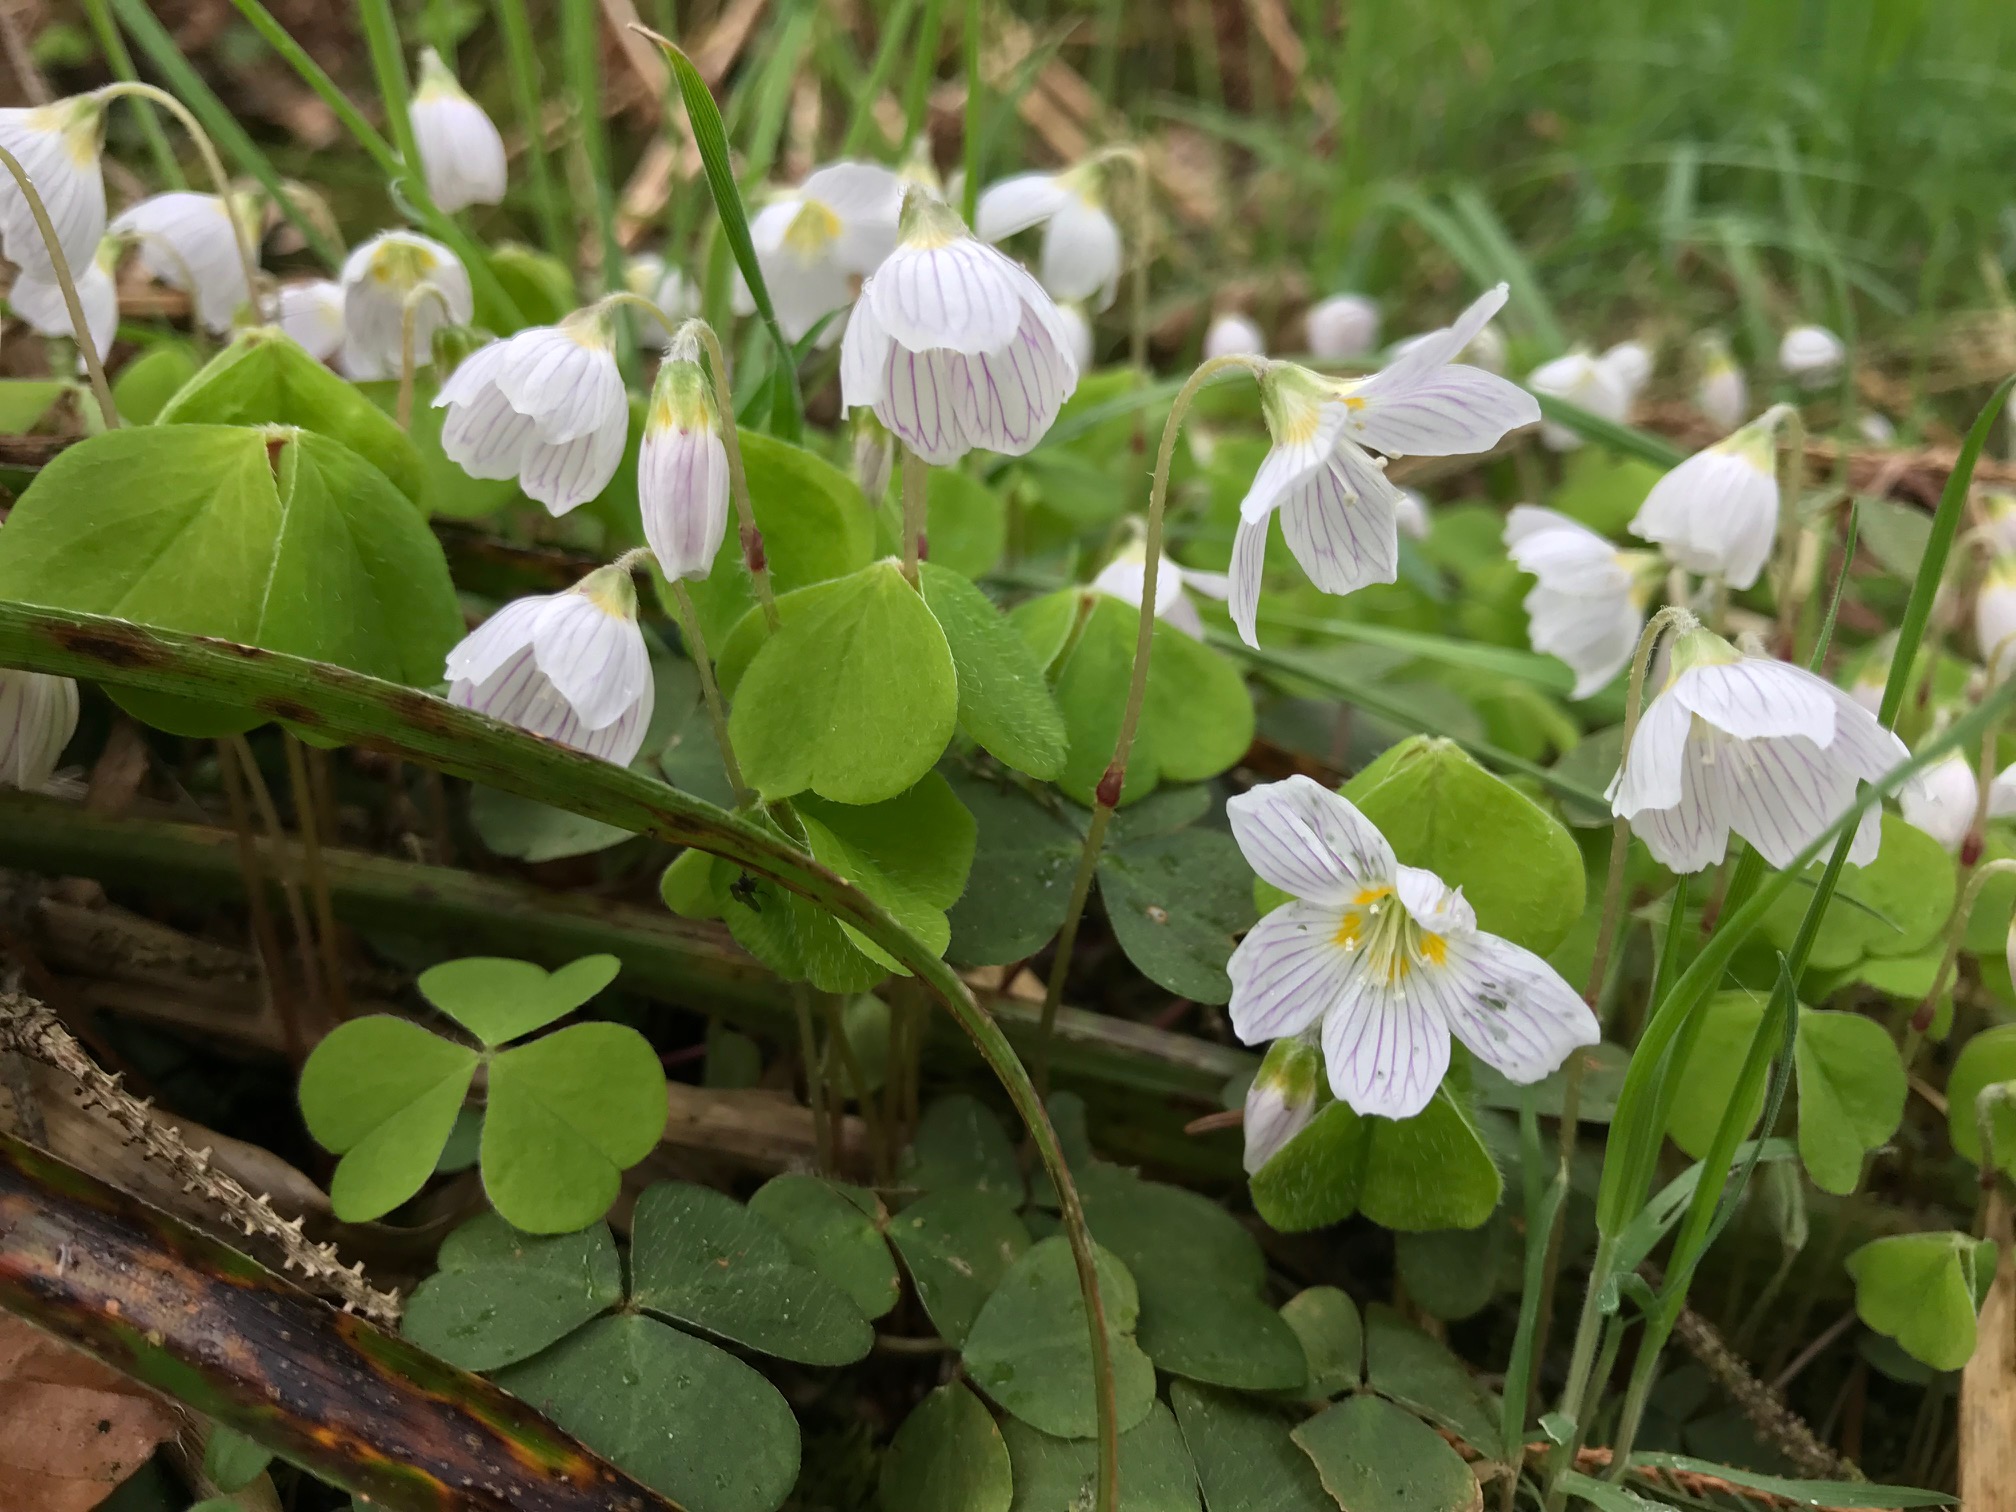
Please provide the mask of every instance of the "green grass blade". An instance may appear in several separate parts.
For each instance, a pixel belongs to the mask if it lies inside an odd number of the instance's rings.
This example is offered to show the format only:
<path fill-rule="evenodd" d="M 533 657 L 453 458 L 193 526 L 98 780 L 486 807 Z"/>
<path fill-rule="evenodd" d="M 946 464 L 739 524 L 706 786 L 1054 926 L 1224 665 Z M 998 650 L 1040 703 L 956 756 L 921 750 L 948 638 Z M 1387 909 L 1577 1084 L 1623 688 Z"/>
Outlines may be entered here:
<path fill-rule="evenodd" d="M 983 9 L 982 0 L 968 0 L 962 39 L 966 93 L 963 143 L 962 217 L 970 227 L 975 218 L 981 175 L 985 95 L 980 66 Z M 1115 32 L 1118 24 L 1109 22 Z"/>
<path fill-rule="evenodd" d="M 1469 230 L 1471 241 L 1494 270 L 1494 276 L 1481 281 L 1491 284 L 1501 280 L 1508 284 L 1508 313 L 1516 324 L 1524 324 L 1530 337 L 1551 357 L 1568 349 L 1567 339 L 1528 259 L 1506 232 L 1503 223 L 1474 185 L 1464 184 L 1451 193 L 1451 203 L 1456 216 Z"/>
<path fill-rule="evenodd" d="M 593 221 L 601 250 L 598 293 L 623 288 L 623 250 L 616 236 L 614 194 L 611 178 L 609 138 L 603 114 L 599 26 L 600 8 L 592 4 L 569 3 L 561 6 L 561 47 L 570 103 L 586 168 Z M 629 348 L 629 322 L 618 325 Z"/>
<path fill-rule="evenodd" d="M 923 12 L 917 31 L 911 72 L 906 84 L 903 102 L 905 125 L 904 147 L 907 152 L 927 126 L 930 89 L 935 77 L 943 26 L 945 0 L 923 0 Z"/>
<path fill-rule="evenodd" d="M 185 189 L 187 182 L 153 102 L 135 97 L 128 104 L 135 113 L 154 160 L 161 186 L 168 189 Z M 139 79 L 132 56 L 104 0 L 85 0 L 85 7 L 92 29 L 112 75 L 122 82 L 133 82 Z"/>
<path fill-rule="evenodd" d="M 1534 396 L 1547 419 L 1573 431 L 1585 439 L 1664 468 L 1676 467 L 1689 453 L 1656 435 L 1619 422 L 1610 421 L 1566 400 L 1535 392 Z"/>
<path fill-rule="evenodd" d="M 852 102 L 849 121 L 840 150 L 841 158 L 855 157 L 866 147 L 872 133 L 879 137 L 874 117 L 874 106 L 893 74 L 898 52 L 909 38 L 911 24 L 919 0 L 896 0 L 884 18 L 876 55 Z"/>

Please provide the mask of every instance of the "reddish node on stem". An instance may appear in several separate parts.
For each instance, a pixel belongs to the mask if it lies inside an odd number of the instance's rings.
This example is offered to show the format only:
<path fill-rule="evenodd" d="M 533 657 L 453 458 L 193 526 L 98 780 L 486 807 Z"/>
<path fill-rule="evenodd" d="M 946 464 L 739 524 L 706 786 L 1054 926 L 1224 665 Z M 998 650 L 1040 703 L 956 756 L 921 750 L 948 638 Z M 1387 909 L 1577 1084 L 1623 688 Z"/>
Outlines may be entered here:
<path fill-rule="evenodd" d="M 746 566 L 752 574 L 767 571 L 767 558 L 761 531 L 752 526 L 742 529 L 741 540 Z"/>
<path fill-rule="evenodd" d="M 1960 854 L 1962 864 L 1969 868 L 1976 866 L 1980 860 L 1984 844 L 1982 835 L 1977 831 L 1970 831 L 1963 841 Z"/>
<path fill-rule="evenodd" d="M 1936 1011 L 1936 1005 L 1928 998 L 1914 1013 L 1910 1026 L 1913 1032 L 1922 1035 L 1928 1033 L 1932 1026 Z"/>
<path fill-rule="evenodd" d="M 929 560 L 928 536 L 926 532 L 920 531 L 917 538 L 917 556 L 920 562 Z"/>
<path fill-rule="evenodd" d="M 1095 802 L 1108 810 L 1117 808 L 1124 783 L 1124 772 L 1116 766 L 1109 766 L 1100 779 L 1095 790 Z"/>

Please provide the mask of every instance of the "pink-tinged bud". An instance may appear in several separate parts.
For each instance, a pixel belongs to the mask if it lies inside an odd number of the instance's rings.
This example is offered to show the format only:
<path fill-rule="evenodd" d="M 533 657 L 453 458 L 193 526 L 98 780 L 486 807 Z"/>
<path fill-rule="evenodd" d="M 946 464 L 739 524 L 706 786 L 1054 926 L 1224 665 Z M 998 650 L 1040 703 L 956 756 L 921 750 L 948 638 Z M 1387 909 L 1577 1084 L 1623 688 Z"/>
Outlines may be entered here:
<path fill-rule="evenodd" d="M 920 531 L 917 537 L 917 554 L 920 561 L 929 559 L 928 532 Z"/>
<path fill-rule="evenodd" d="M 1970 831 L 1963 841 L 1960 853 L 1962 865 L 1971 868 L 1978 864 L 1983 850 L 1983 838 L 1979 831 Z"/>
<path fill-rule="evenodd" d="M 1320 1049 L 1309 1040 L 1298 1036 L 1273 1042 L 1247 1094 L 1244 1119 L 1245 1148 L 1244 1167 L 1249 1174 L 1255 1173 L 1310 1122 L 1317 1110 L 1323 1081 L 1323 1061 Z"/>
<path fill-rule="evenodd" d="M 1110 766 L 1102 775 L 1095 789 L 1095 801 L 1099 806 L 1110 810 L 1118 807 L 1124 784 L 1124 769 Z"/>
<path fill-rule="evenodd" d="M 767 557 L 761 531 L 752 526 L 742 528 L 741 537 L 745 563 L 751 575 L 768 571 Z"/>

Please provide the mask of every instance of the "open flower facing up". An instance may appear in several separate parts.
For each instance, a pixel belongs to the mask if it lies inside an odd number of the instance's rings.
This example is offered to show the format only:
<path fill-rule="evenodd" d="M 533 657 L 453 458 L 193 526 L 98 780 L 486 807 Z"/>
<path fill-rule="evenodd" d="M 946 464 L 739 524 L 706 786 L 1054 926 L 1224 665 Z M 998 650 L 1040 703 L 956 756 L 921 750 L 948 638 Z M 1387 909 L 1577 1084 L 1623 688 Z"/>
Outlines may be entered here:
<path fill-rule="evenodd" d="M 443 325 L 466 325 L 473 316 L 473 302 L 468 273 L 454 253 L 443 244 L 410 231 L 387 231 L 358 246 L 347 258 L 340 277 L 344 296 L 344 341 L 341 366 L 346 375 L 362 382 L 400 377 L 404 329 L 410 300 L 415 362 L 426 364 L 434 332 Z"/>
<path fill-rule="evenodd" d="M 637 620 L 635 591 L 627 569 L 611 566 L 594 571 L 565 593 L 519 598 L 501 609 L 448 653 L 446 665 L 450 701 L 621 766 L 637 756 L 652 714 L 654 692 L 648 650 Z"/>
<path fill-rule="evenodd" d="M 1329 296 L 1309 308 L 1304 317 L 1306 342 L 1309 352 L 1320 360 L 1345 362 L 1365 357 L 1378 348 L 1382 314 L 1377 303 L 1366 296 L 1348 293 Z"/>
<path fill-rule="evenodd" d="M 1185 568 L 1163 554 L 1157 568 L 1155 615 L 1195 639 L 1202 640 L 1204 627 L 1198 610 L 1185 589 L 1222 602 L 1229 594 L 1229 580 L 1225 574 Z M 1145 542 L 1137 537 L 1122 547 L 1091 583 L 1095 590 L 1139 608 L 1145 584 L 1147 556 Z"/>
<path fill-rule="evenodd" d="M 1697 343 L 1698 374 L 1695 392 L 1695 404 L 1705 417 L 1722 429 L 1733 430 L 1741 423 L 1748 409 L 1747 383 L 1726 342 L 1718 333 L 1707 333 Z"/>
<path fill-rule="evenodd" d="M 621 461 L 629 426 L 629 403 L 616 357 L 610 318 L 605 310 L 593 307 L 572 314 L 558 326 L 529 328 L 484 347 L 465 359 L 440 389 L 432 405 L 449 410 L 442 429 L 442 451 L 473 477 L 485 479 L 517 478 L 523 491 L 558 517 L 600 494 Z"/>
<path fill-rule="evenodd" d="M 34 792 L 46 786 L 79 720 L 79 698 L 76 682 L 66 677 L 0 668 L 0 786 Z"/>
<path fill-rule="evenodd" d="M 698 340 L 683 330 L 673 341 L 656 378 L 638 463 L 638 489 L 644 535 L 667 579 L 701 579 L 708 575 L 724 536 L 729 502 L 729 468 L 715 396 L 701 363 Z"/>
<path fill-rule="evenodd" d="M 1037 444 L 1078 382 L 1071 332 L 1056 304 L 1032 276 L 992 246 L 973 237 L 953 211 L 914 187 L 905 194 L 898 247 L 865 283 L 843 340 L 840 369 L 844 407 L 867 407 L 922 460 L 944 466 L 975 448 L 1022 456 Z"/>
<path fill-rule="evenodd" d="M 1082 164 L 1061 174 L 1027 172 L 992 184 L 979 197 L 975 211 L 975 233 L 993 244 L 1040 223 L 1044 227 L 1037 274 L 1045 289 L 1058 301 L 1093 301 L 1099 310 L 1112 304 L 1122 265 L 1122 245 L 1119 231 L 1101 197 L 1100 169 L 1094 164 Z"/>
<path fill-rule="evenodd" d="M 1265 337 L 1258 325 L 1246 316 L 1233 312 L 1224 312 L 1215 316 L 1206 331 L 1202 345 L 1202 357 L 1207 360 L 1221 356 L 1236 355 L 1264 356 L 1265 352 Z"/>
<path fill-rule="evenodd" d="M 1242 1124 L 1244 1139 L 1243 1168 L 1252 1175 L 1309 1123 L 1317 1112 L 1322 1088 L 1323 1062 L 1320 1042 L 1309 1033 L 1276 1039 L 1267 1051 L 1246 1095 Z"/>
<path fill-rule="evenodd" d="M 43 201 L 67 266 L 76 272 L 90 265 L 106 229 L 106 203 L 102 170 L 103 102 L 84 94 L 36 107 L 0 109 L 0 145 L 17 158 Z M 56 273 L 29 204 L 11 175 L 0 169 L 0 254 L 38 282 L 54 284 Z"/>
<path fill-rule="evenodd" d="M 1898 793 L 1901 814 L 1907 823 L 1933 837 L 1946 851 L 1957 854 L 1973 824 L 1979 798 L 1979 785 L 1970 759 L 1956 752 L 1934 763 L 1907 780 Z"/>
<path fill-rule="evenodd" d="M 281 285 L 269 299 L 268 316 L 286 334 L 319 360 L 327 362 L 342 348 L 344 334 L 344 298 L 341 285 L 329 280 L 309 280 Z"/>
<path fill-rule="evenodd" d="M 6 299 L 17 316 L 39 335 L 74 339 L 75 329 L 59 282 L 34 278 L 24 272 L 17 278 Z M 100 259 L 95 259 L 73 271 L 76 292 L 85 317 L 86 329 L 98 353 L 105 354 L 116 333 L 118 314 L 116 286 L 111 274 Z"/>
<path fill-rule="evenodd" d="M 1384 837 L 1349 801 L 1304 776 L 1250 789 L 1226 804 L 1233 835 L 1254 871 L 1295 900 L 1270 911 L 1247 935 L 1230 959 L 1232 1026 L 1249 1045 L 1296 1035 L 1318 1026 L 1332 1090 L 1359 1114 L 1406 1119 L 1425 1108 L 1448 1068 L 1451 1036 L 1513 1082 L 1530 1084 L 1556 1069 L 1574 1048 L 1598 1042 L 1598 1022 L 1580 997 L 1539 955 L 1478 929 L 1469 903 L 1428 870 L 1400 865 Z"/>
<path fill-rule="evenodd" d="M 798 188 L 765 205 L 750 222 L 751 237 L 781 330 L 791 342 L 800 341 L 829 314 L 845 309 L 855 299 L 855 281 L 873 273 L 896 247 L 904 184 L 893 171 L 873 163 L 841 161 L 813 171 Z M 737 281 L 737 313 L 750 313 L 754 307 L 746 286 Z"/>
<path fill-rule="evenodd" d="M 419 83 L 412 97 L 410 115 L 428 191 L 439 210 L 452 214 L 472 204 L 495 205 L 503 200 L 507 185 L 506 153 L 501 135 L 485 111 L 465 91 L 434 49 L 428 48 L 421 53 Z"/>
<path fill-rule="evenodd" d="M 1975 596 L 1974 622 L 1977 651 L 1992 678 L 1999 681 L 2016 665 L 2016 554 L 1999 553 L 1994 556 Z"/>
<path fill-rule="evenodd" d="M 1732 589 L 1745 590 L 1755 583 L 1769 557 L 1779 525 L 1779 489 L 1775 471 L 1775 447 L 1778 412 L 1772 411 L 1673 468 L 1656 482 L 1629 527 L 1634 536 L 1659 544 L 1671 559 L 1691 572 L 1723 578 Z"/>
<path fill-rule="evenodd" d="M 1840 338 L 1831 331 L 1818 325 L 1802 325 L 1788 330 L 1782 338 L 1778 355 L 1780 370 L 1804 387 L 1819 387 L 1835 379 L 1846 357 L 1846 349 Z"/>
<path fill-rule="evenodd" d="M 1477 299 L 1452 326 L 1413 347 L 1369 378 L 1339 382 L 1290 364 L 1269 364 L 1261 380 L 1262 403 L 1273 444 L 1242 503 L 1230 568 L 1232 618 L 1246 644 L 1257 645 L 1255 623 L 1269 519 L 1278 510 L 1289 549 L 1318 588 L 1340 596 L 1372 583 L 1392 582 L 1397 577 L 1399 494 L 1367 447 L 1388 457 L 1465 454 L 1487 450 L 1509 431 L 1540 419 L 1534 398 L 1512 383 L 1453 360 L 1505 301 L 1504 284 Z"/>
<path fill-rule="evenodd" d="M 680 270 L 670 266 L 658 253 L 640 253 L 628 259 L 625 268 L 625 288 L 650 301 L 674 324 L 702 313 L 700 292 Z M 636 337 L 640 345 L 653 351 L 662 351 L 670 344 L 671 336 L 663 325 L 641 311 L 632 315 Z"/>
<path fill-rule="evenodd" d="M 1511 510 L 1503 535 L 1513 563 L 1539 580 L 1523 601 L 1529 620 L 1529 641 L 1535 651 L 1560 658 L 1577 674 L 1571 697 L 1584 699 L 1603 688 L 1630 662 L 1646 621 L 1646 577 L 1659 571 L 1655 553 L 1619 551 L 1610 541 L 1576 521 L 1550 510 L 1522 504 Z"/>
<path fill-rule="evenodd" d="M 1622 423 L 1628 412 L 1632 397 L 1617 373 L 1597 357 L 1582 349 L 1544 363 L 1529 374 L 1526 386 L 1534 392 L 1561 399 L 1606 420 Z M 1572 451 L 1583 445 L 1582 435 L 1565 426 L 1550 422 L 1542 426 L 1542 443 L 1554 451 Z"/>
<path fill-rule="evenodd" d="M 158 282 L 191 295 L 196 318 L 212 333 L 228 332 L 238 311 L 251 300 L 230 211 L 219 196 L 188 191 L 171 191 L 152 196 L 127 208 L 110 222 L 110 234 L 134 241 L 141 264 Z"/>
<path fill-rule="evenodd" d="M 1855 800 L 1858 781 L 1876 781 L 1909 756 L 1902 742 L 1845 692 L 1802 668 L 1766 657 L 1746 656 L 1714 634 L 1694 628 L 1673 644 L 1667 685 L 1645 710 L 1611 790 L 1614 813 L 1625 818 L 1656 859 L 1675 872 L 1692 873 L 1722 862 L 1731 830 L 1742 837 L 1773 867 L 1782 868 L 1837 821 Z M 1862 816 L 1848 860 L 1859 867 L 1874 859 L 1881 843 L 1880 815 L 1873 805 Z"/>

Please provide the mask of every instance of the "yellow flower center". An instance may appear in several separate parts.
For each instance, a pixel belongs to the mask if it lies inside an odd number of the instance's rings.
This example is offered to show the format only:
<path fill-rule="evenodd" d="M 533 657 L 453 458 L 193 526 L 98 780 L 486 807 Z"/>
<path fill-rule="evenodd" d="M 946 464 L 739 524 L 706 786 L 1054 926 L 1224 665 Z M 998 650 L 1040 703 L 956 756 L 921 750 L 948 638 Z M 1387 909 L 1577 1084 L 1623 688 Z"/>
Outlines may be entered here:
<path fill-rule="evenodd" d="M 383 242 L 373 253 L 369 267 L 369 275 L 375 282 L 407 290 L 416 286 L 436 268 L 436 258 L 429 249 L 401 240 Z"/>
<path fill-rule="evenodd" d="M 783 240 L 785 245 L 802 258 L 809 260 L 821 256 L 840 234 L 841 223 L 836 213 L 822 202 L 805 200 L 785 231 Z"/>
<path fill-rule="evenodd" d="M 1441 968 L 1447 961 L 1447 939 L 1416 924 L 1389 885 L 1361 890 L 1343 910 L 1332 943 L 1351 955 L 1366 951 L 1373 978 L 1389 988 L 1401 985 L 1420 963 Z"/>

